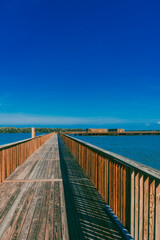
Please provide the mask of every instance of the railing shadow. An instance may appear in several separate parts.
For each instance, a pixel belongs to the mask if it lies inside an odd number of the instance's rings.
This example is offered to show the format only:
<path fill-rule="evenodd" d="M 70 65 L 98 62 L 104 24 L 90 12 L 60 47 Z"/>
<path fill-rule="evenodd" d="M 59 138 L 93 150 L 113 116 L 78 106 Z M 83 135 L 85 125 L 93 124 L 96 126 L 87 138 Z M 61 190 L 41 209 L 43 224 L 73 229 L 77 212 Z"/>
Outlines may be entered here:
<path fill-rule="evenodd" d="M 63 180 L 65 196 L 67 216 L 69 233 L 70 239 L 76 240 L 80 239 L 89 239 L 93 240 L 100 239 L 98 240 L 114 239 L 118 240 L 123 238 L 120 231 L 110 217 L 106 212 L 104 208 L 104 201 L 89 179 L 86 175 L 73 156 L 61 139 L 59 137 L 60 158 Z"/>

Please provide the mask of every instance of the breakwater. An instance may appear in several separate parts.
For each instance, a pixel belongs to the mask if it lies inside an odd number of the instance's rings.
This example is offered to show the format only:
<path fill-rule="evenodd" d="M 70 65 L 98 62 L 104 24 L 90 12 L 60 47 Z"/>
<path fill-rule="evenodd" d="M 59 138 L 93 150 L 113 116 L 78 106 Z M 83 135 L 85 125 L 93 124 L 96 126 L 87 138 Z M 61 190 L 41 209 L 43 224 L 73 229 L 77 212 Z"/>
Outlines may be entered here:
<path fill-rule="evenodd" d="M 64 132 L 64 134 L 82 136 L 128 136 L 145 135 L 160 135 L 160 131 L 158 130 L 144 131 L 146 130 L 142 131 L 136 131 L 132 130 L 134 131 L 126 131 L 122 132 L 114 131 L 98 132 L 89 132 L 85 131 L 79 132 Z"/>

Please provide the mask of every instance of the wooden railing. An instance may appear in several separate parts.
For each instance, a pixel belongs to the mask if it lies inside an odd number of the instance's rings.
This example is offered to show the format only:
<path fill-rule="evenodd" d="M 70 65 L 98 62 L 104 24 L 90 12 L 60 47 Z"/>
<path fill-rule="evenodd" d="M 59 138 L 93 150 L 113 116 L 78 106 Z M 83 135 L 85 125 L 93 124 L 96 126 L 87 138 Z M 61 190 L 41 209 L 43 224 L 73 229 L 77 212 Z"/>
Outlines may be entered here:
<path fill-rule="evenodd" d="M 97 147 L 67 135 L 61 134 L 60 135 L 80 165 L 91 180 L 94 185 L 115 214 L 130 233 L 135 240 L 160 240 L 160 171 L 151 168 L 139 163 Z"/>
<path fill-rule="evenodd" d="M 19 166 L 35 151 L 53 135 L 55 133 L 52 133 L 44 135 L 34 138 L 32 138 L 17 142 L 10 144 L 0 146 L 0 183 L 4 181 L 15 169 Z"/>

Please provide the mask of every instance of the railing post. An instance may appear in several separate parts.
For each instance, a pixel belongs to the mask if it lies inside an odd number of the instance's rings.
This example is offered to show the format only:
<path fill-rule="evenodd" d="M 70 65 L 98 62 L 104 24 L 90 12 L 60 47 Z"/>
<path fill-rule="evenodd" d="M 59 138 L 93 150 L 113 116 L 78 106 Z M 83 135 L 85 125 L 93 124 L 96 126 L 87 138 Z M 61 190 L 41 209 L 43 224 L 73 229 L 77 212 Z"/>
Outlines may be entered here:
<path fill-rule="evenodd" d="M 36 128 L 31 128 L 32 138 L 35 138 L 36 136 Z"/>

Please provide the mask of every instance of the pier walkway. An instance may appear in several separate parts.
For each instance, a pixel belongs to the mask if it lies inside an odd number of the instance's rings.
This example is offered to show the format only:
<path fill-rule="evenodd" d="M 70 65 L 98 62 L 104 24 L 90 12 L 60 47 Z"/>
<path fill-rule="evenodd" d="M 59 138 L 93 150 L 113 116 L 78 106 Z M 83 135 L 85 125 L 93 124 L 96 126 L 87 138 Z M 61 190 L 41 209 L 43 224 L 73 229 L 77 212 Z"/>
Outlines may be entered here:
<path fill-rule="evenodd" d="M 28 239 L 63 239 L 68 240 L 68 231 L 64 197 L 62 178 L 60 167 L 58 144 L 57 135 L 54 135 L 44 144 L 8 177 L 0 186 L 0 239 L 10 240 L 15 239 L 19 239 L 23 240 Z"/>
<path fill-rule="evenodd" d="M 75 240 L 82 239 L 122 239 L 121 234 L 104 209 L 104 201 L 82 169 L 75 160 L 62 140 L 59 140 L 60 152 L 58 145 L 58 136 L 55 134 L 10 175 L 0 186 L 0 239 L 6 240 L 19 239 L 23 240 L 28 239 L 46 239 L 52 239 L 63 240 L 71 239 Z"/>

